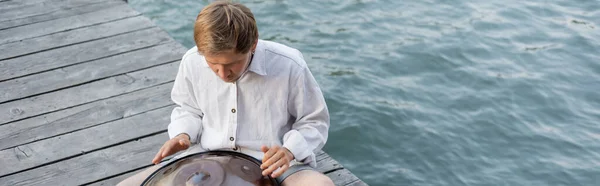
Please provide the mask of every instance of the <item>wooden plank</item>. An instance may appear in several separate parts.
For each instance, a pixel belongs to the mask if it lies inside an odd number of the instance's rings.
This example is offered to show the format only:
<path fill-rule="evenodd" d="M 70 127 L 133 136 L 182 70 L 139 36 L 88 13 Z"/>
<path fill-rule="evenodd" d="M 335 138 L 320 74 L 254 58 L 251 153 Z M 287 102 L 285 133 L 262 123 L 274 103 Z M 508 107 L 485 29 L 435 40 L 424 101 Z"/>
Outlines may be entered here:
<path fill-rule="evenodd" d="M 0 125 L 8 123 L 17 120 L 39 115 L 72 107 L 102 99 L 104 99 L 144 88 L 166 83 L 173 81 L 176 74 L 180 62 L 175 62 L 139 71 L 117 76 L 74 87 L 11 102 L 0 104 Z"/>
<path fill-rule="evenodd" d="M 9 58 L 17 57 L 51 49 L 54 49 L 66 46 L 99 39 L 139 30 L 154 27 L 154 25 L 150 20 L 143 16 L 138 16 L 129 18 L 121 20 L 115 21 L 83 28 L 64 32 L 61 32 L 36 38 L 0 45 L 0 50 L 3 50 L 0 54 L 0 61 Z"/>
<path fill-rule="evenodd" d="M 0 87 L 5 87 L 2 94 L 0 94 L 0 103 L 56 90 L 71 86 L 90 82 L 94 80 L 101 79 L 150 67 L 175 61 L 181 58 L 182 54 L 179 53 L 184 49 L 179 43 L 173 42 L 168 43 L 149 48 L 134 51 L 102 59 L 45 72 L 6 81 L 0 83 Z"/>
<path fill-rule="evenodd" d="M 75 8 L 80 6 L 92 4 L 102 2 L 108 2 L 104 0 L 75 0 L 77 1 L 69 0 L 54 0 L 50 2 L 45 2 L 31 5 L 20 8 L 8 9 L 0 12 L 0 22 L 38 15 L 42 15 L 66 9 Z"/>
<path fill-rule="evenodd" d="M 42 3 L 48 0 L 10 0 L 6 1 L 3 1 L 0 5 L 0 11 L 2 11 L 10 9 L 21 8 L 35 4 Z"/>
<path fill-rule="evenodd" d="M 20 77 L 31 74 L 56 69 L 62 67 L 91 61 L 119 54 L 153 46 L 173 41 L 165 32 L 158 28 L 153 28 L 134 32 L 98 40 L 70 46 L 48 51 L 2 61 L 0 61 L 0 81 L 5 81 L 9 79 Z M 186 52 L 184 50 L 181 55 Z"/>
<path fill-rule="evenodd" d="M 358 178 L 347 169 L 342 169 L 326 174 L 326 176 L 330 177 L 334 183 L 336 185 L 340 186 L 347 185 L 356 181 L 359 180 Z"/>
<path fill-rule="evenodd" d="M 327 157 L 328 157 L 330 156 L 323 151 L 324 150 L 319 150 L 319 151 L 315 153 L 317 161 L 321 159 L 323 159 Z"/>
<path fill-rule="evenodd" d="M 131 117 L 92 127 L 40 141 L 0 151 L 0 167 L 4 167 L 0 171 L 0 177 L 7 174 L 20 171 L 42 165 L 42 164 L 62 159 L 79 154 L 114 145 L 119 143 L 166 130 L 167 126 L 170 121 L 170 114 L 175 106 L 168 106 Z"/>
<path fill-rule="evenodd" d="M 317 170 L 322 173 L 324 173 L 336 170 L 343 169 L 343 166 L 338 162 L 334 159 L 327 155 L 326 157 L 317 161 Z"/>
<path fill-rule="evenodd" d="M 3 150 L 25 144 L 89 127 L 108 122 L 137 115 L 144 112 L 173 104 L 170 99 L 170 92 L 174 83 L 167 83 L 118 96 L 85 104 L 67 109 L 38 116 L 0 126 L 0 149 Z"/>
<path fill-rule="evenodd" d="M 90 184 L 85 184 L 83 185 L 94 186 L 114 186 L 118 184 L 120 182 L 144 170 L 148 167 L 144 166 L 142 169 L 128 173 L 124 174 L 104 180 L 95 182 Z"/>
<path fill-rule="evenodd" d="M 346 186 L 368 186 L 368 184 L 367 184 L 361 180 L 359 180 L 361 179 L 357 180 L 353 182 L 346 184 Z"/>
<path fill-rule="evenodd" d="M 119 173 L 138 168 L 142 165 L 148 164 L 163 143 L 169 138 L 166 132 L 153 136 L 89 153 L 69 159 L 45 166 L 8 176 L 0 178 L 0 185 L 9 185 L 13 186 L 30 185 L 78 185 L 88 183 Z"/>
<path fill-rule="evenodd" d="M 91 12 L 114 7 L 122 5 L 122 2 L 118 0 L 112 0 L 101 3 L 98 3 L 86 5 L 74 8 L 66 9 L 45 14 L 41 15 L 32 16 L 16 19 L 0 22 L 0 30 L 21 26 L 52 20 Z"/>
<path fill-rule="evenodd" d="M 77 16 L 68 17 L 24 26 L 12 28 L 4 30 L 0 30 L 0 44 L 12 42 L 17 42 L 21 40 L 42 36 L 69 30 L 81 28 L 89 26 L 113 21 L 121 19 L 140 15 L 141 14 L 131 9 L 127 4 L 123 3 L 121 6 L 88 13 Z"/>
<path fill-rule="evenodd" d="M 98 180 L 83 184 L 82 185 L 102 186 L 107 185 L 115 185 L 127 178 L 128 178 L 140 172 L 145 170 L 150 167 L 154 165 L 155 164 L 149 163 L 145 164 L 138 165 L 140 166 L 134 169 L 128 170 L 127 171 L 127 172 L 120 173 L 116 173 L 105 178 L 100 179 Z M 179 154 L 177 152 L 177 154 L 169 156 L 164 158 L 161 162 L 165 162 L 168 161 L 175 156 Z"/>
<path fill-rule="evenodd" d="M 348 170 L 344 168 L 341 164 L 324 152 L 320 150 L 317 154 L 317 166 L 318 164 L 317 171 L 324 173 L 332 179 L 336 185 L 346 185 L 350 184 L 359 185 L 367 185 L 354 175 Z"/>

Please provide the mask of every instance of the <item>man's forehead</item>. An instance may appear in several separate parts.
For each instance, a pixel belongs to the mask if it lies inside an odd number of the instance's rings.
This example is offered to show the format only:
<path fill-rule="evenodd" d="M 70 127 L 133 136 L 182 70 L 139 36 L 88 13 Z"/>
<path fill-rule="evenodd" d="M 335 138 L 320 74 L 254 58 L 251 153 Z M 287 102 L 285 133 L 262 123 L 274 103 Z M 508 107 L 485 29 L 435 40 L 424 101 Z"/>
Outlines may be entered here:
<path fill-rule="evenodd" d="M 234 63 L 242 61 L 246 58 L 246 55 L 237 53 L 229 52 L 225 53 L 221 53 L 214 55 L 204 55 L 206 61 L 213 64 L 227 64 Z"/>

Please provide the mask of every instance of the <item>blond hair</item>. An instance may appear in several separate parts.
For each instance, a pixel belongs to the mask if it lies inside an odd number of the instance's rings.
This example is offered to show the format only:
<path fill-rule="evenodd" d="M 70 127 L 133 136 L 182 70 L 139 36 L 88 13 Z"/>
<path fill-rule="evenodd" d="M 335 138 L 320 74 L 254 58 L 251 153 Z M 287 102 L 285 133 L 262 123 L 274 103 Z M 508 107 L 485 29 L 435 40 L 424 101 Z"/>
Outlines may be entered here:
<path fill-rule="evenodd" d="M 247 53 L 258 39 L 258 31 L 255 19 L 250 9 L 241 4 L 224 1 L 218 1 L 210 4 L 203 8 L 197 17 L 194 27 L 194 39 L 200 53 L 205 54 L 217 54 L 224 51 L 233 49 L 237 53 Z"/>

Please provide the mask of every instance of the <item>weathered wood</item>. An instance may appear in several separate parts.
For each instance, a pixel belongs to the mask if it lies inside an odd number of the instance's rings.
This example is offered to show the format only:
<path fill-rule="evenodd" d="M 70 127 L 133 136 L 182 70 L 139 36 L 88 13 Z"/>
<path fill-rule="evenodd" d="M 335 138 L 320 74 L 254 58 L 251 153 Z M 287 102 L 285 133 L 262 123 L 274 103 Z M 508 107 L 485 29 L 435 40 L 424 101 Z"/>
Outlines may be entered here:
<path fill-rule="evenodd" d="M 21 26 L 52 20 L 91 12 L 114 7 L 122 5 L 122 2 L 117 0 L 110 0 L 105 2 L 101 3 L 90 4 L 74 8 L 66 9 L 45 14 L 41 15 L 32 16 L 0 22 L 0 30 Z"/>
<path fill-rule="evenodd" d="M 328 155 L 325 157 L 326 158 L 320 159 L 316 162 L 318 163 L 317 168 L 318 171 L 323 173 L 332 171 L 340 169 L 343 169 L 343 166 L 338 162 L 334 159 Z"/>
<path fill-rule="evenodd" d="M 85 184 L 83 185 L 92 186 L 114 186 L 118 184 L 120 182 L 144 170 L 150 166 L 144 166 L 142 169 L 124 174 L 121 174 L 115 177 L 110 178 L 105 180 L 97 181 L 93 183 L 89 184 Z"/>
<path fill-rule="evenodd" d="M 30 185 L 78 185 L 95 181 L 117 173 L 120 173 L 140 167 L 140 165 L 147 165 L 164 142 L 169 137 L 165 132 L 161 134 L 145 138 L 109 148 L 96 151 L 52 164 L 12 175 L 0 178 L 0 185 L 9 185 L 13 186 Z"/>
<path fill-rule="evenodd" d="M 344 168 L 341 164 L 324 152 L 322 151 L 317 153 L 317 171 L 324 173 L 332 179 L 336 185 L 346 185 L 351 183 L 357 185 L 365 184 L 348 170 Z"/>
<path fill-rule="evenodd" d="M 6 81 L 0 83 L 0 87 L 6 87 L 0 95 L 0 103 L 30 96 L 88 82 L 138 70 L 175 61 L 181 58 L 183 49 L 180 44 L 173 42 L 168 43 L 145 49 L 130 52 L 89 62 L 66 67 L 51 71 L 36 74 Z"/>
<path fill-rule="evenodd" d="M 170 94 L 173 83 L 167 83 L 118 96 L 85 104 L 67 109 L 38 116 L 0 126 L 0 150 L 4 150 L 10 148 L 55 136 L 101 124 L 112 121 L 137 115 L 147 111 L 171 105 Z"/>
<path fill-rule="evenodd" d="M 8 9 L 0 12 L 0 23 L 3 21 L 12 20 L 27 17 L 46 14 L 66 9 L 75 8 L 80 6 L 92 4 L 102 2 L 108 2 L 105 0 L 79 0 L 75 1 L 69 0 L 52 0 L 54 1 L 35 4 L 30 6 L 26 6 L 22 8 L 14 9 Z"/>
<path fill-rule="evenodd" d="M 119 95 L 141 89 L 173 81 L 176 74 L 179 62 L 175 62 L 139 71 L 117 76 L 66 89 L 28 98 L 6 103 L 0 105 L 0 125 L 21 119 L 67 108 Z"/>
<path fill-rule="evenodd" d="M 367 184 L 361 180 L 359 180 L 361 179 L 357 180 L 353 182 L 346 184 L 346 186 L 368 186 L 368 184 Z M 399 185 L 401 184 L 399 183 L 393 183 Z"/>
<path fill-rule="evenodd" d="M 123 53 L 141 49 L 173 41 L 172 39 L 159 28 L 148 29 L 129 33 L 103 39 L 51 50 L 8 60 L 0 61 L 0 81 L 6 81 L 6 80 L 44 71 L 51 70 L 70 65 L 87 62 Z M 183 50 L 181 55 L 186 52 Z"/>
<path fill-rule="evenodd" d="M 8 43 L 40 36 L 56 33 L 63 31 L 81 28 L 97 24 L 109 22 L 129 17 L 137 16 L 141 14 L 133 10 L 125 4 L 108 9 L 88 13 L 77 16 L 63 18 L 29 25 L 2 30 L 0 30 L 0 44 Z"/>
<path fill-rule="evenodd" d="M 0 177 L 7 174 L 27 169 L 41 165 L 47 162 L 51 162 L 79 154 L 114 145 L 129 140 L 159 132 L 165 131 L 170 120 L 169 116 L 174 106 L 168 106 L 131 117 L 88 128 L 48 139 L 17 147 L 0 151 L 0 167 L 4 167 L 0 171 Z"/>
<path fill-rule="evenodd" d="M 43 3 L 44 1 L 48 1 L 46 0 L 12 0 L 8 1 L 3 1 L 0 5 L 0 11 L 12 9 L 16 9 L 21 8 L 35 4 Z"/>
<path fill-rule="evenodd" d="M 66 46 L 99 39 L 139 30 L 154 27 L 153 23 L 147 18 L 143 16 L 137 16 L 135 17 L 127 18 L 122 20 L 91 26 L 79 29 L 62 32 L 26 40 L 19 42 L 8 43 L 0 46 L 1 53 L 0 54 L 0 61 L 4 60 L 25 55 L 30 55 L 35 52 L 39 52 L 51 49 L 54 49 Z"/>
<path fill-rule="evenodd" d="M 335 185 L 342 186 L 352 183 L 360 179 L 358 179 L 358 178 L 347 169 L 341 169 L 327 174 L 325 175 L 331 178 Z"/>

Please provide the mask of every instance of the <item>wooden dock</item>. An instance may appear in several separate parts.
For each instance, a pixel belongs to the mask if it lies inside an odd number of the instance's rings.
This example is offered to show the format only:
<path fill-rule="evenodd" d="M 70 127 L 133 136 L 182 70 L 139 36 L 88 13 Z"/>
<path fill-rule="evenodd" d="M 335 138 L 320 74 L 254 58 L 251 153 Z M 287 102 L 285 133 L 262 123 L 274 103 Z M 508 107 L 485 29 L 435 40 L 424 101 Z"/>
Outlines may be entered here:
<path fill-rule="evenodd" d="M 0 0 L 0 185 L 114 185 L 123 179 L 151 165 L 151 160 L 168 136 L 166 132 L 170 113 L 174 106 L 170 98 L 170 93 L 180 60 L 186 49 L 148 19 L 120 0 Z M 318 156 L 319 170 L 332 178 L 337 185 L 367 185 L 325 153 L 320 152 Z"/>

